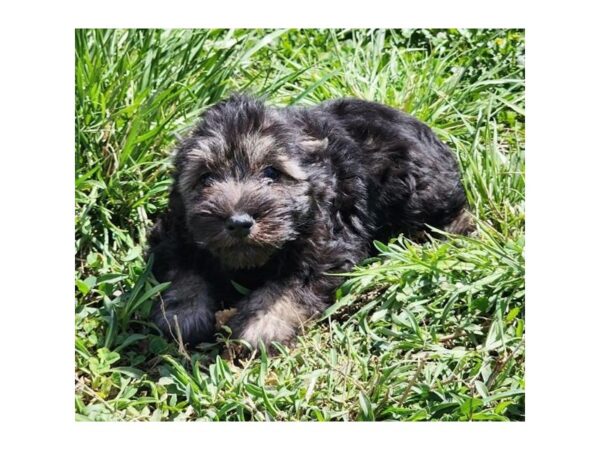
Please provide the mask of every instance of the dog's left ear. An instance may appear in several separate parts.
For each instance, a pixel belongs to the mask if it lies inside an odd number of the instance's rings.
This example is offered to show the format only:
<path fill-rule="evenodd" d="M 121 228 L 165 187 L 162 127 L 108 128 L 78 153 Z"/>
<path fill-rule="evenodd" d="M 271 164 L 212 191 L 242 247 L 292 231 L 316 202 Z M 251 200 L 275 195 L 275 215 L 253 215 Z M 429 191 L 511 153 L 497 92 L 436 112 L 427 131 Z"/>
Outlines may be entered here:
<path fill-rule="evenodd" d="M 307 139 L 300 142 L 301 147 L 310 153 L 314 153 L 324 151 L 327 147 L 329 143 L 327 137 L 322 139 Z"/>

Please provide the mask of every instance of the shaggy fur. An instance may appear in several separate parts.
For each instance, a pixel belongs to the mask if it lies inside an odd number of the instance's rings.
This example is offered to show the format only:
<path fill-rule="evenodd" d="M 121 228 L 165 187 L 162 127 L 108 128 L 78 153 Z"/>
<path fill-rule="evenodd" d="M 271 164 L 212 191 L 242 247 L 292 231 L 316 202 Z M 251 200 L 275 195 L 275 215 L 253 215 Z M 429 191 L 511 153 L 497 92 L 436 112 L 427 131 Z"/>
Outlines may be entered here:
<path fill-rule="evenodd" d="M 158 220 L 151 234 L 151 251 L 154 255 L 154 273 L 158 280 L 173 282 L 153 311 L 154 321 L 169 335 L 178 326 L 184 341 L 192 344 L 213 339 L 216 311 L 233 306 L 238 310 L 228 323 L 235 338 L 242 338 L 251 344 L 292 341 L 304 322 L 324 311 L 342 278 L 325 274 L 348 271 L 371 253 L 373 239 L 385 241 L 401 233 L 415 238 L 429 226 L 465 234 L 471 226 L 465 211 L 465 196 L 453 153 L 439 141 L 430 128 L 409 115 L 380 104 L 354 99 L 333 100 L 311 108 L 274 108 L 248 96 L 236 95 L 208 109 L 193 132 L 180 144 L 175 157 L 175 170 L 168 211 Z M 233 281 L 252 290 L 244 297 L 233 286 Z"/>

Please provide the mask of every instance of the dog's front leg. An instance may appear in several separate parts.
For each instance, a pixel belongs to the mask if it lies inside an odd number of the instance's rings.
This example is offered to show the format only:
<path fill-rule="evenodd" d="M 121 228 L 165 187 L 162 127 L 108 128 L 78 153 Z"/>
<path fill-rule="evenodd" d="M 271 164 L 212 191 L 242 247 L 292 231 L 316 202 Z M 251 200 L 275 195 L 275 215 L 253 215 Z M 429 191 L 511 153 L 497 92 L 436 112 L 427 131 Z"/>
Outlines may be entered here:
<path fill-rule="evenodd" d="M 214 340 L 216 303 L 209 293 L 208 285 L 204 278 L 197 274 L 190 272 L 189 273 L 179 274 L 172 280 L 172 284 L 162 296 L 155 302 L 151 315 L 153 320 L 165 334 L 176 340 L 180 339 L 187 344 L 192 344 Z"/>
<path fill-rule="evenodd" d="M 290 282 L 279 284 L 271 283 L 251 293 L 247 298 L 242 300 L 237 313 L 228 323 L 234 338 L 245 340 L 255 348 L 261 342 L 268 346 L 271 342 L 290 343 L 302 328 L 304 323 L 321 312 L 325 306 L 325 299 L 320 298 L 315 292 L 298 282 Z"/>

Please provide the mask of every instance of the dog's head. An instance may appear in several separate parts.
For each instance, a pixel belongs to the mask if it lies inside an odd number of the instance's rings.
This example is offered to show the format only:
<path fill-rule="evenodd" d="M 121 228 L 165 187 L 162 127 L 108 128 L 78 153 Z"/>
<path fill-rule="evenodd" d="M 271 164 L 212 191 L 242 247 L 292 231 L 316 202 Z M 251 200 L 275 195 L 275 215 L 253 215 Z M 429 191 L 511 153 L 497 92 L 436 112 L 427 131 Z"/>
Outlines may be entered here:
<path fill-rule="evenodd" d="M 278 110 L 265 107 L 262 102 L 243 96 L 235 96 L 206 110 L 200 123 L 191 136 L 184 141 L 178 150 L 176 158 L 176 186 L 183 201 L 187 228 L 196 244 L 208 250 L 219 259 L 224 266 L 234 269 L 257 267 L 263 265 L 287 243 L 296 239 L 301 231 L 310 221 L 313 204 L 311 197 L 311 175 L 306 163 L 306 151 L 327 143 L 316 140 L 306 140 Z"/>

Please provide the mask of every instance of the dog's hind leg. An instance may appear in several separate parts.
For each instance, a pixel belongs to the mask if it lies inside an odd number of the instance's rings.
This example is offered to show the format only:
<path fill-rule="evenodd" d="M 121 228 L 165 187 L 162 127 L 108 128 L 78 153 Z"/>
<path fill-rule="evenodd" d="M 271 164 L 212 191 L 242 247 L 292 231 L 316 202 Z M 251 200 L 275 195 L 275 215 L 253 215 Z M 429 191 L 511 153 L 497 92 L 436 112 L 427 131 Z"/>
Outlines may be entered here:
<path fill-rule="evenodd" d="M 465 208 L 445 227 L 445 231 L 454 234 L 467 235 L 471 233 L 475 230 L 475 225 L 472 216 Z"/>

